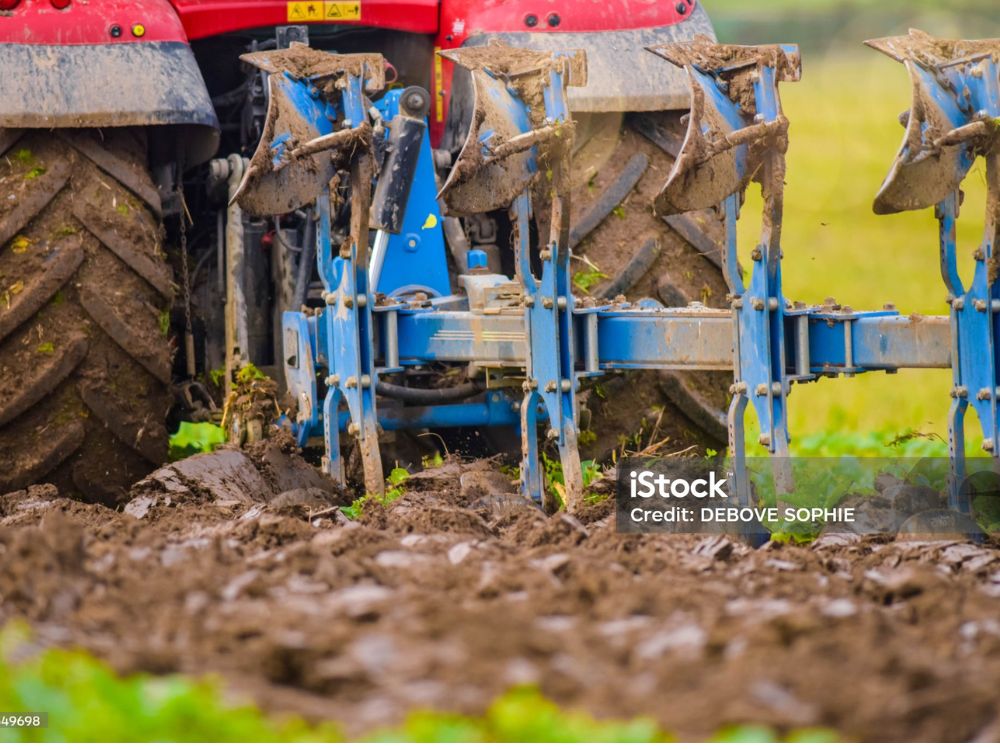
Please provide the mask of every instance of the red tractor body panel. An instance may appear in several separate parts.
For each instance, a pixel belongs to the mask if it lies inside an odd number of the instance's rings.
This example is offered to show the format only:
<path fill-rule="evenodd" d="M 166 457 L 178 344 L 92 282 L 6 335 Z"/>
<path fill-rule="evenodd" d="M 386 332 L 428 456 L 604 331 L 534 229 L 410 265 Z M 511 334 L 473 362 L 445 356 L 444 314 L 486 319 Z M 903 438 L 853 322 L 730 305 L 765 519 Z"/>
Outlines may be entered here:
<path fill-rule="evenodd" d="M 291 2 L 284 0 L 172 0 L 190 39 L 198 39 L 251 28 L 294 24 L 331 23 L 384 28 L 431 35 L 438 31 L 438 0 L 362 0 L 355 2 L 314 0 L 309 2 Z"/>
<path fill-rule="evenodd" d="M 626 52 L 643 57 L 641 50 L 621 50 L 616 48 L 623 40 L 611 39 L 615 32 L 647 29 L 652 30 L 678 26 L 676 33 L 689 37 L 701 32 L 714 36 L 703 11 L 694 0 L 525 0 L 443 0 L 436 46 L 441 49 L 458 47 L 492 35 L 504 35 L 508 43 L 529 47 L 558 48 L 559 42 L 539 45 L 540 37 L 565 35 L 566 48 L 585 48 L 591 56 L 591 67 L 607 68 L 607 60 L 598 60 L 595 53 L 606 36 L 604 57 L 610 57 L 616 74 L 595 82 L 594 87 L 615 87 L 614 79 L 650 77 L 644 62 L 634 67 Z M 450 104 L 453 70 L 452 63 L 438 59 L 432 80 L 434 105 L 431 110 L 431 128 L 435 143 L 440 138 Z M 593 107 L 584 106 L 578 101 L 572 103 L 581 110 L 613 111 L 639 108 L 634 99 L 621 101 L 618 105 L 602 102 Z M 675 40 L 663 38 L 654 33 L 649 39 L 639 33 L 624 43 L 629 46 Z M 686 82 L 674 81 L 673 89 L 686 96 Z M 663 108 L 666 102 L 649 99 L 652 108 Z M 684 29 L 684 22 L 691 20 L 691 30 Z M 666 66 L 662 66 L 664 78 L 669 74 Z M 573 100 L 574 90 L 570 89 L 569 96 Z"/>
<path fill-rule="evenodd" d="M 511 31 L 538 32 L 596 32 L 672 25 L 684 20 L 690 13 L 695 1 L 669 2 L 665 0 L 515 0 L 444 0 L 441 11 L 440 42 L 442 47 L 459 47 L 466 38 L 480 34 Z M 678 11 L 678 7 L 686 8 L 683 14 Z"/>
<path fill-rule="evenodd" d="M 49 0 L 24 0 L 12 10 L 0 17 L 0 44 L 52 45 L 119 44 L 150 42 L 185 42 L 187 37 L 182 23 L 168 0 L 93 0 L 89 2 L 74 0 L 63 10 L 56 9 Z"/>

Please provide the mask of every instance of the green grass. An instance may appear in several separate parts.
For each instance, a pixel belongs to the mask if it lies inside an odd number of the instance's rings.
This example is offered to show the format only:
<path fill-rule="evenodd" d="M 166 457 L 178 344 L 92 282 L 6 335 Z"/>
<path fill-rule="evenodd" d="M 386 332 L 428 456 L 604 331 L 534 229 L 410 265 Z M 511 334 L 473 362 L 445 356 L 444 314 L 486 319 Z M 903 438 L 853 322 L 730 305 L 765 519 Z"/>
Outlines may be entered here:
<path fill-rule="evenodd" d="M 903 131 L 896 117 L 910 105 L 910 88 L 903 66 L 874 53 L 864 57 L 806 59 L 802 82 L 782 85 L 782 100 L 791 124 L 782 241 L 784 251 L 783 274 L 785 297 L 817 304 L 830 296 L 857 309 L 879 309 L 890 300 L 903 312 L 946 315 L 945 289 L 938 270 L 936 222 L 931 209 L 892 216 L 874 216 L 870 205 L 902 141 Z M 819 433 L 836 439 L 845 433 L 901 433 L 912 430 L 946 436 L 951 372 L 913 370 L 891 375 L 875 373 L 796 386 L 790 397 L 790 426 L 802 442 Z M 986 175 L 980 162 L 967 177 L 965 206 L 958 233 L 967 276 L 971 269 L 971 252 L 982 240 Z M 759 234 L 760 197 L 755 188 L 749 192 L 740 227 L 740 247 L 743 260 Z M 977 428 L 971 416 L 966 426 L 978 447 Z"/>

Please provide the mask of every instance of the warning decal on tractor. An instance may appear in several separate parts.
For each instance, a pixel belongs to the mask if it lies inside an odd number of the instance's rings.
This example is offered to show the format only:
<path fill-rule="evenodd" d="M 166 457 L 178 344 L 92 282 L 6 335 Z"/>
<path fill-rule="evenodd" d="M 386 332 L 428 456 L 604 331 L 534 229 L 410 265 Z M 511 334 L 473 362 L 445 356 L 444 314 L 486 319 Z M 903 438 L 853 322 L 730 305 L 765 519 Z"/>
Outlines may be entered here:
<path fill-rule="evenodd" d="M 297 23 L 331 21 L 357 21 L 361 19 L 361 1 L 328 0 L 324 2 L 320 0 L 304 1 L 297 0 L 287 2 L 287 22 L 292 23 Z"/>

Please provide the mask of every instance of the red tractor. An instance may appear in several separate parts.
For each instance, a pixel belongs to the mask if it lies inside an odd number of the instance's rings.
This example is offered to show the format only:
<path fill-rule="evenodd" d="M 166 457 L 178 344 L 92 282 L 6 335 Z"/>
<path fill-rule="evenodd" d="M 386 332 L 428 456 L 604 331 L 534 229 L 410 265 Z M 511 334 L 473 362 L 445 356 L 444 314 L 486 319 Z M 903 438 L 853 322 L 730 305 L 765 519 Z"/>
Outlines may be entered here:
<path fill-rule="evenodd" d="M 577 126 L 571 240 L 581 293 L 656 297 L 666 305 L 722 301 L 725 289 L 719 265 L 720 221 L 710 210 L 660 220 L 646 209 L 677 154 L 689 99 L 682 71 L 665 69 L 644 47 L 714 33 L 705 12 L 695 0 L 484 0 L 0 0 L 0 493 L 45 480 L 92 500 L 114 504 L 135 480 L 166 459 L 169 424 L 214 407 L 206 374 L 219 371 L 228 384 L 238 364 L 251 363 L 280 379 L 282 310 L 310 305 L 318 287 L 309 253 L 317 227 L 306 211 L 262 220 L 243 215 L 228 201 L 260 137 L 268 108 L 266 74 L 239 61 L 240 54 L 304 43 L 324 51 L 383 54 L 389 85 L 427 92 L 426 110 L 437 164 L 443 171 L 461 146 L 471 112 L 470 79 L 436 52 L 495 40 L 530 49 L 585 49 L 589 68 L 588 85 L 569 91 Z M 666 403 L 677 413 L 661 422 L 693 442 L 724 443 L 724 416 L 702 392 L 725 390 L 665 373 L 612 378 L 589 410 L 602 428 L 591 432 L 591 452 L 603 454 L 656 418 L 646 407 Z M 504 214 L 452 219 L 448 240 L 491 250 L 490 265 L 509 268 L 509 231 Z M 624 203 L 634 207 L 627 222 L 614 220 Z M 643 250 L 626 258 L 625 245 Z"/>

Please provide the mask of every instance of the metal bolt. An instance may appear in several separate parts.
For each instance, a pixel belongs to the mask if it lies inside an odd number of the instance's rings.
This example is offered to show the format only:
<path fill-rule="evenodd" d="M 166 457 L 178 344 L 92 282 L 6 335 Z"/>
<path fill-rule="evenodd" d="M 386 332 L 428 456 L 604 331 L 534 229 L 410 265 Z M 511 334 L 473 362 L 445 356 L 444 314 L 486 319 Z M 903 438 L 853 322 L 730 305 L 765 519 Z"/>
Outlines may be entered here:
<path fill-rule="evenodd" d="M 982 388 L 977 391 L 977 400 L 984 401 L 990 399 L 990 388 Z"/>
<path fill-rule="evenodd" d="M 565 310 L 567 306 L 567 300 L 565 296 L 559 296 L 556 301 L 558 309 Z"/>
<path fill-rule="evenodd" d="M 994 449 L 994 443 L 993 439 L 985 439 L 982 443 L 981 447 L 984 452 L 992 453 Z"/>
<path fill-rule="evenodd" d="M 546 433 L 546 437 L 549 439 L 556 439 L 559 437 L 559 433 L 558 429 L 554 428 L 550 428 Z"/>
<path fill-rule="evenodd" d="M 968 398 L 968 388 L 964 386 L 959 386 L 951 390 L 951 394 L 953 398 Z"/>
<path fill-rule="evenodd" d="M 351 376 L 346 379 L 345 384 L 345 388 L 356 388 L 358 383 L 356 376 Z"/>
<path fill-rule="evenodd" d="M 957 311 L 960 311 L 964 309 L 964 299 L 959 297 L 960 298 L 955 298 L 952 302 L 952 308 Z"/>
<path fill-rule="evenodd" d="M 352 297 L 346 296 L 343 298 L 344 306 L 349 309 L 354 308 L 354 301 Z"/>
<path fill-rule="evenodd" d="M 553 381 L 548 381 L 545 387 L 545 392 L 555 392 L 557 388 L 556 381 L 552 380 Z"/>
<path fill-rule="evenodd" d="M 769 297 L 768 302 L 768 307 L 770 311 L 776 311 L 779 307 L 779 300 L 775 297 Z"/>
<path fill-rule="evenodd" d="M 357 436 L 360 432 L 360 426 L 356 423 L 352 423 L 348 425 L 347 431 L 349 435 L 353 436 Z"/>
<path fill-rule="evenodd" d="M 371 377 L 367 374 L 363 374 L 360 380 L 362 387 L 369 387 L 371 384 Z"/>
<path fill-rule="evenodd" d="M 549 261 L 552 256 L 551 252 L 547 250 L 542 250 L 539 254 L 540 260 L 545 261 Z"/>
<path fill-rule="evenodd" d="M 980 247 L 973 251 L 973 256 L 974 260 L 978 261 L 982 261 L 986 258 L 983 249 Z"/>
<path fill-rule="evenodd" d="M 553 309 L 553 302 L 552 298 L 548 297 L 543 297 L 542 300 L 543 307 L 546 309 Z"/>
<path fill-rule="evenodd" d="M 366 306 L 368 301 L 367 295 L 363 294 L 359 294 L 357 297 L 357 303 L 359 308 L 362 308 Z"/>
<path fill-rule="evenodd" d="M 763 254 L 761 248 L 757 247 L 751 252 L 751 257 L 753 261 L 759 261 L 763 259 Z"/>
<path fill-rule="evenodd" d="M 340 381 L 340 377 L 337 375 L 331 375 L 326 378 L 325 382 L 327 386 L 331 387 L 335 387 L 339 385 Z"/>
<path fill-rule="evenodd" d="M 731 305 L 733 309 L 738 310 L 743 308 L 743 299 L 740 297 L 735 297 L 732 301 Z"/>
<path fill-rule="evenodd" d="M 781 382 L 775 381 L 771 386 L 771 391 L 772 395 L 776 396 L 780 396 L 783 390 Z"/>
<path fill-rule="evenodd" d="M 976 299 L 974 302 L 975 311 L 980 312 L 986 312 L 987 308 L 986 301 L 981 299 Z"/>
<path fill-rule="evenodd" d="M 762 383 L 757 385 L 755 391 L 755 395 L 760 396 L 766 396 L 768 391 L 767 385 Z"/>
<path fill-rule="evenodd" d="M 331 306 L 335 305 L 337 301 L 337 295 L 334 293 L 326 293 L 324 296 L 324 301 L 326 305 Z"/>
<path fill-rule="evenodd" d="M 748 384 L 743 381 L 739 381 L 730 386 L 729 391 L 732 395 L 741 394 L 745 394 L 748 389 Z"/>
<path fill-rule="evenodd" d="M 535 301 L 532 296 L 526 294 L 522 296 L 522 301 L 525 307 L 530 308 L 534 307 Z"/>
<path fill-rule="evenodd" d="M 761 311 L 765 309 L 765 303 L 763 299 L 756 297 L 751 298 L 751 303 L 754 310 Z"/>
<path fill-rule="evenodd" d="M 758 438 L 759 442 L 762 446 L 768 447 L 771 443 L 771 439 L 769 435 L 765 433 L 761 433 Z"/>
<path fill-rule="evenodd" d="M 572 382 L 568 379 L 563 379 L 560 384 L 562 392 L 567 393 L 572 390 Z"/>
<path fill-rule="evenodd" d="M 894 311 L 897 309 L 895 304 L 894 303 L 890 301 L 891 302 L 886 302 L 883 306 L 883 310 L 886 311 Z"/>

